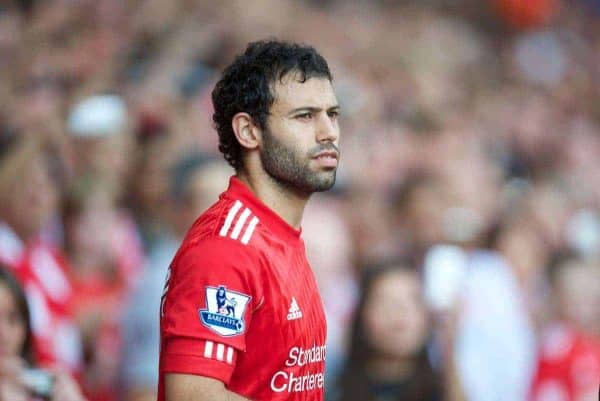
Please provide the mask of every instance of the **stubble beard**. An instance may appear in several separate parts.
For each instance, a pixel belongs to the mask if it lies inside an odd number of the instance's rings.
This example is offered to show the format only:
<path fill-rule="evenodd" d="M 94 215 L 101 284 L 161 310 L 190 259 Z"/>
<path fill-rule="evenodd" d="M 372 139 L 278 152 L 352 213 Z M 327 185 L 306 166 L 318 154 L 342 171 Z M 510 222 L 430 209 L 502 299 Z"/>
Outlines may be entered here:
<path fill-rule="evenodd" d="M 309 164 L 311 160 L 311 156 L 323 150 L 331 150 L 334 146 L 321 145 L 316 147 L 307 153 L 305 161 L 301 159 L 300 152 L 296 151 L 293 147 L 288 147 L 275 138 L 268 130 L 263 130 L 263 148 L 260 154 L 261 163 L 265 171 L 279 186 L 292 191 L 300 195 L 307 196 L 315 192 L 321 192 L 326 191 L 333 187 L 336 177 L 336 169 L 328 170 L 319 172 L 311 170 Z"/>

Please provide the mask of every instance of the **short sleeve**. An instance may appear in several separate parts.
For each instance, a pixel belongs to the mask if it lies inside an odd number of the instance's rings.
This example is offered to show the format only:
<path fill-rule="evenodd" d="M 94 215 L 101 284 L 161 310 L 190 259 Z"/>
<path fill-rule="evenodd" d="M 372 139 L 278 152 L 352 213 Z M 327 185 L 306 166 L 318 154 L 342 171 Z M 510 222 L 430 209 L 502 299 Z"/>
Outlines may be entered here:
<path fill-rule="evenodd" d="M 251 325 L 253 312 L 262 301 L 262 291 L 258 281 L 259 260 L 252 248 L 226 238 L 213 238 L 191 245 L 181 250 L 172 263 L 161 307 L 161 373 L 178 373 L 193 374 L 215 378 L 227 384 L 233 372 L 238 352 L 246 352 L 246 334 Z"/>

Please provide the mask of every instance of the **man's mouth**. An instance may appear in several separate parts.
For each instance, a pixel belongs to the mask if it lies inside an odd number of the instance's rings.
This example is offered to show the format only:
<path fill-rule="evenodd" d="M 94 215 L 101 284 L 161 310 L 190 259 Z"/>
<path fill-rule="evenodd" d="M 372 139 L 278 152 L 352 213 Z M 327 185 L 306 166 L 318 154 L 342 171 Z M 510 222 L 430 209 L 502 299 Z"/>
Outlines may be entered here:
<path fill-rule="evenodd" d="M 337 167 L 339 156 L 338 152 L 332 151 L 324 151 L 319 153 L 313 157 L 322 167 Z"/>

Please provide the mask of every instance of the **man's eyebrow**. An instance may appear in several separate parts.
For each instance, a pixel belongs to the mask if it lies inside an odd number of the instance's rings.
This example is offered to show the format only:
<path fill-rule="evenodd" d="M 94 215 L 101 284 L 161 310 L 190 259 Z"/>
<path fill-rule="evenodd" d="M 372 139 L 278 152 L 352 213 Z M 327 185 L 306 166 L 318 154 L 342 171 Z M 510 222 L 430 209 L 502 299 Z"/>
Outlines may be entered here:
<path fill-rule="evenodd" d="M 290 111 L 288 114 L 294 114 L 300 112 L 313 112 L 313 113 L 322 111 L 324 109 L 317 107 L 308 106 L 304 106 L 302 107 L 296 108 Z M 339 105 L 334 105 L 328 108 L 327 107 L 327 111 L 339 111 L 340 107 Z"/>

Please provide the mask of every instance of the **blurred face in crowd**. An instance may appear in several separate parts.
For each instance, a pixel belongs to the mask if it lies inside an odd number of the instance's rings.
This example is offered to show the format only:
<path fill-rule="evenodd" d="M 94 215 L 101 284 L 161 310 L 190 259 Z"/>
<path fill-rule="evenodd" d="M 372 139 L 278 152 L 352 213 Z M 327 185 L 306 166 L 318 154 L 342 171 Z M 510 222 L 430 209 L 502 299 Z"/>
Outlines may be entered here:
<path fill-rule="evenodd" d="M 212 205 L 218 197 L 226 188 L 230 174 L 230 170 L 227 165 L 219 161 L 220 162 L 210 162 L 202 166 L 189 177 L 186 183 L 181 199 L 174 203 L 170 209 L 172 214 L 177 231 L 181 234 L 185 233 L 191 224 L 198 216 Z"/>
<path fill-rule="evenodd" d="M 312 78 L 300 83 L 296 74 L 291 73 L 273 85 L 275 100 L 271 108 L 266 128 L 263 132 L 263 140 L 260 157 L 265 172 L 275 181 L 284 186 L 306 194 L 327 190 L 334 185 L 339 156 L 339 127 L 337 119 L 339 107 L 330 80 L 322 78 Z"/>
<path fill-rule="evenodd" d="M 18 14 L 14 12 L 4 10 L 4 12 L 0 13 L 0 54 L 8 56 L 13 54 L 18 49 L 20 41 L 19 41 L 22 31 L 20 18 Z"/>
<path fill-rule="evenodd" d="M 416 273 L 407 271 L 390 271 L 379 276 L 372 285 L 369 298 L 366 302 L 363 316 L 364 326 L 370 346 L 382 356 L 400 359 L 414 357 L 422 348 L 426 340 L 427 330 L 427 313 L 422 297 L 422 291 L 420 279 Z"/>
<path fill-rule="evenodd" d="M 133 143 L 128 133 L 118 133 L 99 138 L 77 138 L 73 139 L 75 162 L 76 174 L 79 176 L 91 175 L 94 179 L 101 179 L 112 186 L 116 194 L 120 193 L 123 189 L 125 179 L 129 171 L 130 165 L 133 160 L 132 153 L 133 147 Z"/>
<path fill-rule="evenodd" d="M 429 180 L 419 184 L 410 196 L 406 213 L 403 217 L 414 240 L 417 244 L 424 245 L 429 245 L 443 240 L 442 227 L 442 219 L 443 211 L 448 208 L 446 196 L 438 181 L 434 180 Z"/>
<path fill-rule="evenodd" d="M 541 240 L 537 231 L 530 221 L 526 220 L 527 216 L 520 219 L 515 219 L 500 235 L 498 246 L 499 250 L 508 260 L 516 273 L 517 277 L 526 287 L 534 283 L 539 276 L 541 270 L 546 264 L 548 254 L 545 245 Z"/>
<path fill-rule="evenodd" d="M 200 169 L 191 177 L 185 192 L 187 207 L 187 212 L 191 213 L 192 219 L 187 219 L 188 223 L 211 206 L 222 192 L 225 191 L 230 173 L 229 167 L 220 162 L 216 162 L 207 164 Z"/>
<path fill-rule="evenodd" d="M 17 302 L 7 285 L 0 282 L 0 357 L 5 356 L 17 356 L 20 354 L 24 344 L 26 333 L 26 325 L 24 319 L 17 306 Z"/>
<path fill-rule="evenodd" d="M 578 262 L 573 261 L 567 263 L 561 267 L 556 278 L 555 285 L 558 313 L 561 318 L 590 334 L 600 334 L 599 330 L 600 310 L 600 270 L 593 266 Z"/>
<path fill-rule="evenodd" d="M 111 278 L 116 274 L 117 256 L 113 246 L 115 238 L 119 233 L 116 228 L 118 216 L 108 200 L 104 198 L 102 192 L 95 192 L 82 206 L 80 210 L 72 216 L 66 228 L 67 239 L 70 245 L 70 257 L 74 262 L 75 272 L 83 276 L 99 272 Z"/>
<path fill-rule="evenodd" d="M 160 214 L 167 205 L 165 201 L 167 197 L 169 177 L 168 176 L 169 168 L 173 158 L 173 152 L 164 141 L 158 140 L 146 146 L 142 151 L 141 157 L 135 172 L 133 185 L 138 201 L 143 212 L 154 215 Z"/>
<path fill-rule="evenodd" d="M 2 190 L 7 192 L 3 195 L 9 194 L 4 205 L 9 221 L 23 238 L 25 241 L 29 237 L 38 233 L 41 228 L 51 217 L 57 208 L 58 194 L 49 172 L 47 163 L 42 153 L 31 148 L 18 150 L 17 158 L 23 158 L 23 160 L 16 160 L 10 161 L 3 167 L 13 172 L 9 185 L 2 185 Z M 26 143 L 25 147 L 30 146 Z"/>
<path fill-rule="evenodd" d="M 54 184 L 50 176 L 44 159 L 40 156 L 34 160 L 25 173 L 23 191 L 23 197 L 20 198 L 22 203 L 27 208 L 23 213 L 30 222 L 33 227 L 40 226 L 48 220 L 56 209 L 58 200 L 58 195 Z"/>

